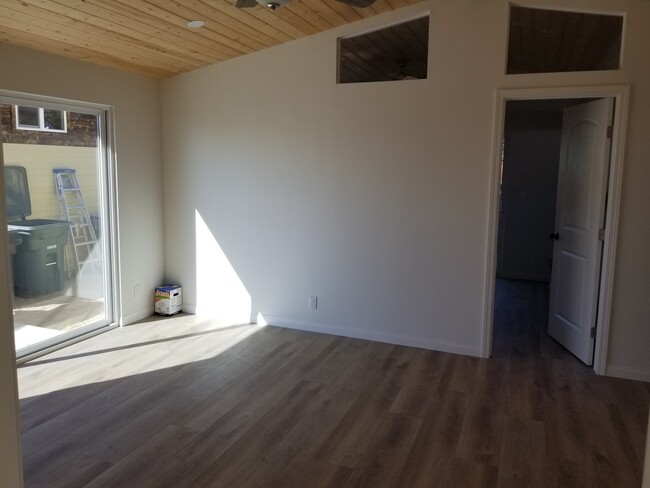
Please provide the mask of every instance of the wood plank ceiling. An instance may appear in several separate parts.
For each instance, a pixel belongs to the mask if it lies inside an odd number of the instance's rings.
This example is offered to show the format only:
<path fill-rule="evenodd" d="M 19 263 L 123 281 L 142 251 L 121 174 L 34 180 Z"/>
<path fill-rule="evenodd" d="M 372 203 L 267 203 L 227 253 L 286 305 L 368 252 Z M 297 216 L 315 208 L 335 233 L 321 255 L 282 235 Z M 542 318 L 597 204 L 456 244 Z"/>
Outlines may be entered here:
<path fill-rule="evenodd" d="M 261 5 L 246 9 L 236 9 L 234 0 L 0 0 L 0 42 L 16 45 L 114 68 L 159 78 L 163 78 L 250 53 L 415 3 L 423 0 L 377 0 L 371 7 L 355 8 L 335 0 L 293 0 L 287 5 L 273 11 Z M 187 24 L 192 20 L 203 20 L 206 26 L 192 30 Z"/>

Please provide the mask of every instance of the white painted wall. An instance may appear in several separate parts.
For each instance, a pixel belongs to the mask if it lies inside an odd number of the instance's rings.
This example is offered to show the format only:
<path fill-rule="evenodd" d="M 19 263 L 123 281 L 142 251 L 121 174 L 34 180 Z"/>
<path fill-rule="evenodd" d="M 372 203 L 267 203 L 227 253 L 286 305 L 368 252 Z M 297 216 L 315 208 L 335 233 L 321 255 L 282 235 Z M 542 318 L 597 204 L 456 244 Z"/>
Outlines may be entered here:
<path fill-rule="evenodd" d="M 166 269 L 168 277 L 183 284 L 186 307 L 224 314 L 233 302 L 215 291 L 228 287 L 224 275 L 249 298 L 253 315 L 261 313 L 272 323 L 421 345 L 442 350 L 479 354 L 484 307 L 488 212 L 495 91 L 500 88 L 617 84 L 632 85 L 609 359 L 609 373 L 650 379 L 649 328 L 650 250 L 649 188 L 650 74 L 647 64 L 647 47 L 650 43 L 650 3 L 631 0 L 616 2 L 605 0 L 544 1 L 549 6 L 627 11 L 624 68 L 616 72 L 504 75 L 508 6 L 506 0 L 430 1 L 164 81 L 162 84 L 164 168 Z M 431 9 L 430 75 L 429 80 L 349 85 L 336 85 L 336 37 L 361 32 L 423 13 Z M 223 274 L 219 265 L 200 260 L 202 286 L 197 286 L 197 227 L 200 232 L 199 249 L 211 248 L 227 261 L 229 272 Z M 319 296 L 319 310 L 308 311 L 308 295 Z M 235 302 L 248 303 L 244 295 Z"/>

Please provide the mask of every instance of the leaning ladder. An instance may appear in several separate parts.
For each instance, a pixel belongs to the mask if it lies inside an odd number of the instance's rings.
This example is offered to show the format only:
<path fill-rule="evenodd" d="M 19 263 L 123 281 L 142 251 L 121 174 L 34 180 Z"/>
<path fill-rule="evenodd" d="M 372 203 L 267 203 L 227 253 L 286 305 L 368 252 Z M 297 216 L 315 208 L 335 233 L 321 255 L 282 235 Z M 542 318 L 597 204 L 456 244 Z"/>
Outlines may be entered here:
<path fill-rule="evenodd" d="M 59 199 L 61 218 L 70 222 L 71 247 L 75 268 L 80 274 L 85 265 L 95 262 L 101 262 L 102 260 L 95 231 L 76 175 L 76 169 L 53 169 L 55 179 L 56 189 Z M 68 274 L 71 275 L 71 270 L 68 266 Z"/>

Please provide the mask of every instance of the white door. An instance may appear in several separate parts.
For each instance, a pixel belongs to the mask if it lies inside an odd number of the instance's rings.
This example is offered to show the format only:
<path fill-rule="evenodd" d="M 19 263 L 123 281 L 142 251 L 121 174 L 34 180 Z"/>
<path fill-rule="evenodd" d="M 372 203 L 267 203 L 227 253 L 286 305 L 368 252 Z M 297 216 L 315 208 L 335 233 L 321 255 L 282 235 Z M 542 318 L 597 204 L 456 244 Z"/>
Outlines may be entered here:
<path fill-rule="evenodd" d="M 611 124 L 613 111 L 613 99 L 601 99 L 564 109 L 555 230 L 549 237 L 555 238 L 550 293 L 548 333 L 581 360 L 589 365 L 593 363 L 594 340 L 599 288 L 602 243 L 599 239 L 599 232 L 604 226 L 607 178 L 610 156 L 610 141 L 607 128 Z"/>

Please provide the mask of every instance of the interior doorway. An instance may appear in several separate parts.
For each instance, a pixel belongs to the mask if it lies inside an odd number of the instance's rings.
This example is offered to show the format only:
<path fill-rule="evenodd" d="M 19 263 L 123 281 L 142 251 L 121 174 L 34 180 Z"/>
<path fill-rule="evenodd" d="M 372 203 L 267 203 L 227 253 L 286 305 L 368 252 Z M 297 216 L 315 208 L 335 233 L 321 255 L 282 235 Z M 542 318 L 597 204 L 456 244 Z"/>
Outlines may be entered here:
<path fill-rule="evenodd" d="M 486 295 L 486 332 L 483 351 L 486 358 L 491 355 L 495 321 L 494 314 L 504 302 L 504 293 L 517 293 L 516 283 L 521 283 L 524 290 L 533 287 L 538 291 L 529 295 L 546 302 L 536 309 L 548 315 L 548 298 L 555 297 L 554 310 L 568 330 L 576 328 L 570 319 L 581 316 L 590 324 L 583 340 L 589 344 L 582 346 L 590 352 L 577 351 L 572 343 L 551 327 L 551 334 L 588 365 L 592 362 L 597 373 L 605 374 L 605 357 L 608 334 L 613 265 L 613 251 L 617 226 L 622 156 L 623 121 L 627 102 L 626 87 L 613 87 L 613 89 L 589 88 L 501 91 L 499 99 L 493 194 L 491 205 L 491 247 L 488 258 L 488 291 Z M 580 182 L 592 179 L 579 177 L 576 172 L 581 163 L 567 169 L 560 169 L 562 157 L 567 151 L 563 146 L 563 125 L 567 125 L 566 114 L 573 107 L 588 107 L 592 105 L 612 108 L 605 126 L 592 140 L 606 139 L 606 165 L 603 169 L 602 190 L 602 206 L 590 197 Z M 586 301 L 587 293 L 571 298 L 572 291 L 578 289 L 583 275 L 574 261 L 569 260 L 571 253 L 557 244 L 560 240 L 564 246 L 570 239 L 570 230 L 584 225 L 575 219 L 586 213 L 600 212 L 601 216 L 595 234 L 597 254 L 590 257 L 596 271 L 594 294 Z M 563 180 L 568 175 L 575 185 L 562 196 Z M 568 220 L 577 221 L 558 233 L 558 226 Z M 563 268 L 566 272 L 552 281 L 550 276 Z M 571 207 L 568 218 L 560 212 L 565 206 Z M 586 137 L 578 129 L 573 140 Z M 561 293 L 550 293 L 560 283 Z M 594 313 L 590 316 L 581 312 L 588 309 Z M 559 214 L 562 222 L 556 222 Z"/>
<path fill-rule="evenodd" d="M 501 312 L 499 305 L 515 300 L 511 295 L 517 295 L 517 300 L 544 300 L 536 307 L 547 312 L 541 322 L 549 324 L 548 333 L 587 365 L 592 364 L 594 340 L 589 331 L 582 337 L 573 337 L 584 327 L 583 322 L 591 323 L 599 281 L 600 247 L 587 258 L 584 252 L 577 253 L 575 249 L 564 253 L 565 244 L 573 230 L 583 233 L 588 225 L 574 220 L 585 220 L 584 213 L 591 214 L 598 213 L 598 228 L 604 220 L 605 209 L 599 202 L 604 202 L 604 185 L 598 181 L 593 195 L 586 192 L 592 165 L 579 161 L 572 168 L 567 166 L 572 149 L 569 138 L 576 129 L 564 127 L 569 121 L 567 114 L 587 110 L 591 105 L 609 103 L 609 99 L 561 99 L 546 100 L 507 101 L 506 105 L 497 251 L 497 295 L 494 314 Z M 607 139 L 606 129 L 587 138 L 582 133 L 574 134 L 579 140 L 573 144 L 589 145 L 580 157 L 591 157 L 587 163 L 592 163 L 594 138 Z M 603 180 L 609 165 L 608 150 L 599 169 Z M 592 259 L 593 274 L 585 278 L 585 262 Z M 587 303 L 582 304 L 581 289 L 589 285 L 592 291 L 586 294 Z M 532 286 L 541 288 L 537 293 L 530 295 L 523 291 Z M 600 123 L 606 127 L 611 124 L 611 114 Z M 593 245 L 600 246 L 597 236 L 593 236 Z M 496 326 L 505 326 L 505 321 L 495 321 Z M 590 117 L 587 127 L 596 127 Z M 572 221 L 570 225 L 562 224 L 567 218 Z M 584 194 L 584 202 L 575 200 Z M 543 327 L 535 333 L 546 333 Z M 587 204 L 595 208 L 586 209 Z M 519 304 L 523 307 L 535 305 Z"/>

